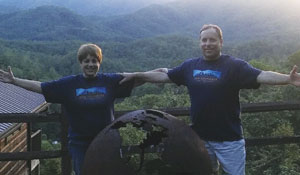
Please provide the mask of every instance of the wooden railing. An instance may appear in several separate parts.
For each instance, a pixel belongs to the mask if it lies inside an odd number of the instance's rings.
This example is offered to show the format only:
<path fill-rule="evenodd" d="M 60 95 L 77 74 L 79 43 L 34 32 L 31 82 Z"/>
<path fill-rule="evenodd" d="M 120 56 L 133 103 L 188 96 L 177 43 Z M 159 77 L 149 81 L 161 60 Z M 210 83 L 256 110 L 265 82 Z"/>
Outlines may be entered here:
<path fill-rule="evenodd" d="M 14 114 L 12 113 L 6 114 L 1 113 L 0 116 L 0 123 L 27 123 L 27 147 L 29 147 L 28 152 L 0 153 L 0 161 L 6 161 L 27 160 L 28 174 L 31 175 L 31 160 L 40 159 L 61 158 L 61 165 L 62 175 L 71 175 L 71 160 L 68 153 L 67 148 L 67 143 L 68 143 L 67 139 L 68 123 L 66 117 L 62 113 L 58 114 L 36 114 L 38 113 L 21 114 L 20 113 Z M 61 149 L 54 151 L 31 151 L 31 132 L 32 134 L 31 127 L 31 123 L 35 122 L 56 122 L 61 124 Z"/>
<path fill-rule="evenodd" d="M 70 175 L 71 171 L 71 167 L 70 158 L 67 151 L 67 137 L 68 123 L 66 119 L 62 113 L 57 114 L 0 114 L 0 123 L 27 123 L 29 124 L 35 122 L 57 122 L 61 124 L 61 150 L 53 151 L 34 151 L 11 153 L 0 153 L 0 161 L 4 161 L 27 160 L 28 162 L 31 160 L 38 159 L 61 158 L 62 175 Z M 296 110 L 300 110 L 300 102 L 281 102 L 279 103 L 262 103 L 242 104 L 242 113 L 268 112 L 273 111 Z M 300 136 L 294 136 L 290 137 L 280 137 L 258 138 L 246 138 L 246 146 L 259 146 L 285 144 L 296 143 L 300 144 Z M 175 116 L 190 116 L 189 108 L 171 108 L 169 109 L 157 109 Z M 120 116 L 131 111 L 116 111 L 115 113 L 116 117 Z M 26 138 L 29 140 L 28 144 L 31 144 L 30 138 Z M 31 133 L 31 130 L 29 126 L 28 132 Z M 29 175 L 31 174 L 29 171 Z"/>

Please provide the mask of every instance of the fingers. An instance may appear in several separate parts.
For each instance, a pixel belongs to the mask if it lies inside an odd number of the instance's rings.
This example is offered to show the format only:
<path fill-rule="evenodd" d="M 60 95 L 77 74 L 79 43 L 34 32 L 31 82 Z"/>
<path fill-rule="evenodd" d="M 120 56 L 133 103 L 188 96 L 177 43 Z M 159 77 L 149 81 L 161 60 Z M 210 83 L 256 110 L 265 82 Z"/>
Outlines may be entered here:
<path fill-rule="evenodd" d="M 8 66 L 8 72 L 5 71 L 0 69 L 0 81 L 7 83 L 12 83 L 14 78 L 14 76 L 12 70 L 10 66 Z"/>
<path fill-rule="evenodd" d="M 119 74 L 123 76 L 123 79 L 118 83 L 120 84 L 125 83 L 123 82 L 129 81 L 134 78 L 134 74 L 133 73 L 129 73 L 123 72 L 125 73 L 121 73 Z"/>
<path fill-rule="evenodd" d="M 12 67 L 8 66 L 8 72 L 11 78 L 12 76 L 13 78 L 13 73 L 11 68 Z"/>
<path fill-rule="evenodd" d="M 297 65 L 294 65 L 292 71 L 291 72 L 292 74 L 297 73 L 298 68 Z"/>
<path fill-rule="evenodd" d="M 8 66 L 8 72 L 11 78 L 13 79 L 14 77 L 14 75 L 10 66 Z"/>
<path fill-rule="evenodd" d="M 0 81 L 4 81 L 5 76 L 6 72 L 0 69 Z"/>
<path fill-rule="evenodd" d="M 0 68 L 0 74 L 1 78 L 6 74 L 4 73 L 8 73 L 7 72 L 1 69 Z"/>
<path fill-rule="evenodd" d="M 3 75 L 8 73 L 9 74 L 13 74 L 10 66 L 8 66 L 8 72 L 4 71 L 5 70 L 0 69 L 0 74 L 2 74 Z"/>
<path fill-rule="evenodd" d="M 128 80 L 124 77 L 119 83 L 120 84 L 122 84 Z"/>
<path fill-rule="evenodd" d="M 155 69 L 147 72 L 160 72 L 167 73 L 168 71 L 168 69 L 166 68 L 159 68 Z"/>
<path fill-rule="evenodd" d="M 123 75 L 123 79 L 118 83 L 120 84 L 125 83 L 123 82 L 127 81 L 126 73 L 122 72 L 124 73 L 119 73 L 122 77 Z"/>
<path fill-rule="evenodd" d="M 128 73 L 125 72 L 121 73 L 117 73 L 123 77 L 123 79 L 126 78 Z"/>

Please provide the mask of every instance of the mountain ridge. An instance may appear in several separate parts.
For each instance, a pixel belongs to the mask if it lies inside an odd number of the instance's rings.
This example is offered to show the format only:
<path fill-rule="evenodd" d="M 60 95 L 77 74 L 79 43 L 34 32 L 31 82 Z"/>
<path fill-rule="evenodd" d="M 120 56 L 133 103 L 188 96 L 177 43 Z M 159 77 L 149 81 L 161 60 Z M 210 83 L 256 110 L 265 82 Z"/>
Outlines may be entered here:
<path fill-rule="evenodd" d="M 160 4 L 172 1 L 174 0 L 150 0 L 152 1 L 144 0 L 137 0 L 139 1 L 131 0 L 87 0 L 83 1 L 79 0 L 63 0 L 65 1 L 57 0 L 0 0 L 0 5 L 4 5 L 8 7 L 15 8 L 23 9 L 23 10 L 35 8 L 41 6 L 48 5 L 64 7 L 69 9 L 81 15 L 86 16 L 92 15 L 101 16 L 109 16 L 122 15 L 135 12 L 135 11 L 145 7 L 151 4 Z"/>
<path fill-rule="evenodd" d="M 198 38 L 200 28 L 203 24 L 212 23 L 219 25 L 223 30 L 225 40 L 242 42 L 248 40 L 257 40 L 267 38 L 290 37 L 299 34 L 300 24 L 297 22 L 300 16 L 295 10 L 288 9 L 292 5 L 287 5 L 279 9 L 274 9 L 278 4 L 263 7 L 258 4 L 253 3 L 248 5 L 242 4 L 236 4 L 227 2 L 222 4 L 207 3 L 200 6 L 201 2 L 205 2 L 199 0 L 192 3 L 183 2 L 179 1 L 165 5 L 152 5 L 141 9 L 133 13 L 129 14 L 110 17 L 87 17 L 79 15 L 73 11 L 63 7 L 51 6 L 44 6 L 33 9 L 19 11 L 7 14 L 0 14 L 0 38 L 9 39 L 48 40 L 70 40 L 74 39 L 86 41 L 115 41 L 126 42 L 130 40 L 159 36 L 167 34 L 171 34 L 186 35 Z M 226 2 L 222 0 L 216 0 L 219 2 Z"/>

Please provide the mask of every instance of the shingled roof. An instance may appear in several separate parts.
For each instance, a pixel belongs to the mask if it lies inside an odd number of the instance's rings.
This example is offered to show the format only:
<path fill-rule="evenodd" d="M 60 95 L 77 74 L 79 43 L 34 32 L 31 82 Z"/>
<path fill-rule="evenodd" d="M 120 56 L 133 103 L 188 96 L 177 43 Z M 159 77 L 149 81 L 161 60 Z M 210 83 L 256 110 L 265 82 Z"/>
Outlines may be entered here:
<path fill-rule="evenodd" d="M 30 113 L 35 112 L 38 108 L 46 103 L 44 98 L 43 95 L 29 91 L 19 87 L 13 85 L 0 82 L 0 113 Z M 15 124 L 11 123 L 0 123 L 0 135 L 7 130 L 8 130 Z"/>

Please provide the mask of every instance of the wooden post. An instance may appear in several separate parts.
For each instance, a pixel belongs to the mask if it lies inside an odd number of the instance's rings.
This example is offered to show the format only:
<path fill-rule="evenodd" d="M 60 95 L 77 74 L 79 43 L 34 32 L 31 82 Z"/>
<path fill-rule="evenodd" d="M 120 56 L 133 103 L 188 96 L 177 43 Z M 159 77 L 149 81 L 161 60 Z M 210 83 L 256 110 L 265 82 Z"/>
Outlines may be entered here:
<path fill-rule="evenodd" d="M 31 122 L 28 122 L 27 125 L 27 152 L 31 152 L 32 150 L 31 134 L 32 126 L 31 127 Z M 31 160 L 27 160 L 28 175 L 29 175 L 33 174 L 31 172 Z"/>
<path fill-rule="evenodd" d="M 61 153 L 62 151 L 61 167 L 62 175 L 70 175 L 71 173 L 71 157 L 69 156 L 68 149 L 68 137 L 67 139 L 68 133 L 68 128 L 69 126 L 67 117 L 65 115 L 64 109 L 62 105 L 61 107 L 61 113 L 60 117 L 61 125 Z"/>

